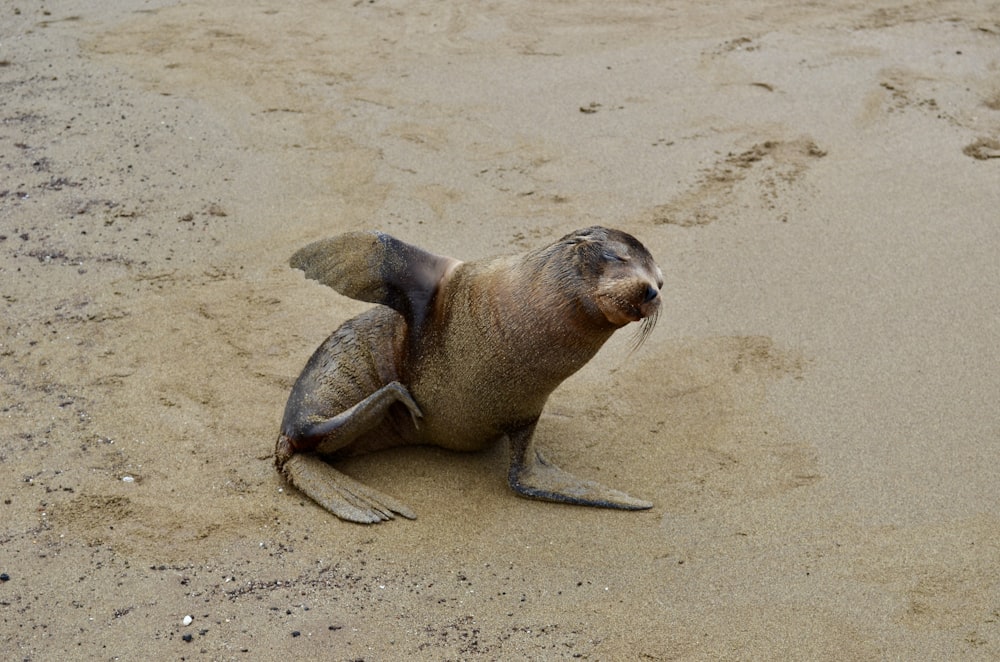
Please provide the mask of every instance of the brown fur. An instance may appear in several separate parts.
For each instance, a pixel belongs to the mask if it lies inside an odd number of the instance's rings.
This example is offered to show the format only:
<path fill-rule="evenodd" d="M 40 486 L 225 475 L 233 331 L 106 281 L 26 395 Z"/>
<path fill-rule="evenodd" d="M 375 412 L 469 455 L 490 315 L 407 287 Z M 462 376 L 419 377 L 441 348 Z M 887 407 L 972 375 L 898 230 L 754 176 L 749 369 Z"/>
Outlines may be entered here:
<path fill-rule="evenodd" d="M 601 228 L 586 228 L 530 254 L 463 263 L 431 254 L 384 235 L 358 232 L 308 246 L 292 260 L 310 276 L 352 296 L 385 304 L 344 323 L 313 355 L 290 394 L 276 453 L 277 465 L 298 484 L 284 467 L 290 457 L 304 452 L 359 453 L 401 444 L 431 444 L 462 451 L 481 449 L 508 435 L 512 440 L 511 486 L 523 494 L 553 500 L 618 507 L 649 507 L 604 487 L 610 498 L 591 498 L 549 488 L 575 479 L 560 471 L 558 482 L 549 474 L 539 489 L 520 484 L 550 468 L 530 446 L 530 435 L 547 399 L 557 385 L 585 364 L 617 329 L 633 321 L 647 320 L 643 337 L 658 313 L 662 275 L 644 247 L 627 233 Z M 335 258 L 346 251 L 351 258 L 345 262 Z"/>

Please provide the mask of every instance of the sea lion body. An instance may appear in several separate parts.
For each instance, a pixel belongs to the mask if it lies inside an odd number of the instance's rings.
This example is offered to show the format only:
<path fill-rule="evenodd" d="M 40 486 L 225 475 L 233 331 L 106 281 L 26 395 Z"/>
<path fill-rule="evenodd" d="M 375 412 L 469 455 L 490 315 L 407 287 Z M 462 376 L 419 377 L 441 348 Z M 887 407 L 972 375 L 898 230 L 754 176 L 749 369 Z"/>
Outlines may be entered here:
<path fill-rule="evenodd" d="M 314 352 L 290 394 L 276 450 L 276 465 L 295 485 L 337 516 L 354 521 L 372 522 L 390 518 L 393 512 L 412 518 L 405 506 L 349 479 L 316 455 L 354 454 L 405 444 L 429 444 L 460 451 L 482 450 L 506 436 L 511 439 L 512 461 L 507 477 L 512 487 L 523 495 L 564 502 L 631 509 L 649 508 L 651 504 L 568 474 L 546 462 L 530 443 L 534 427 L 551 392 L 592 357 L 615 330 L 633 321 L 645 320 L 644 331 L 649 332 L 659 310 L 662 275 L 646 249 L 629 234 L 603 228 L 586 228 L 529 254 L 468 262 L 437 256 L 379 233 L 353 233 L 307 246 L 291 262 L 312 277 L 350 296 L 382 304 L 346 322 Z"/>

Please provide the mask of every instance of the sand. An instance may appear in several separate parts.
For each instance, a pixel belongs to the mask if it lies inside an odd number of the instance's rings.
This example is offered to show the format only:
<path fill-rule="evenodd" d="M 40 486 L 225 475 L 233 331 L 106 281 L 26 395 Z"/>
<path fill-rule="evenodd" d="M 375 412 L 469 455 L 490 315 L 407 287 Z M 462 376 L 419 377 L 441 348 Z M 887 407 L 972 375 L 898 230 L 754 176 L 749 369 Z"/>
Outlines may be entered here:
<path fill-rule="evenodd" d="M 1000 7 L 996 2 L 527 2 L 323 2 L 16 1 L 0 7 L 0 598 L 0 643 L 11 659 L 427 659 L 745 660 L 998 659 L 1000 644 Z M 377 228 L 436 252 L 467 259 L 539 246 L 573 229 L 600 222 L 640 236 L 665 272 L 664 313 L 652 338 L 634 355 L 624 332 L 554 394 L 539 426 L 538 441 L 564 468 L 656 502 L 653 510 L 626 514 L 518 499 L 505 485 L 506 449 L 464 456 L 426 447 L 387 451 L 343 462 L 343 470 L 412 506 L 419 519 L 367 527 L 340 522 L 285 485 L 273 469 L 271 453 L 288 390 L 310 353 L 336 325 L 366 307 L 302 277 L 286 259 L 307 242 L 350 229 Z"/>

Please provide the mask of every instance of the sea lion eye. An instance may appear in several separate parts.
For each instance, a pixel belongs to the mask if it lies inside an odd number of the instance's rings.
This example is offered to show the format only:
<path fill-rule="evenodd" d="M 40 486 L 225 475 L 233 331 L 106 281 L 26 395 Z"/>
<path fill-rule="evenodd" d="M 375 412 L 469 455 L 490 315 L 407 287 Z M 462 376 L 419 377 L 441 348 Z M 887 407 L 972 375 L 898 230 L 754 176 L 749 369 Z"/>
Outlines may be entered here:
<path fill-rule="evenodd" d="M 602 257 L 607 261 L 614 262 L 623 263 L 628 261 L 628 257 L 619 254 L 612 251 L 606 248 L 602 253 Z"/>

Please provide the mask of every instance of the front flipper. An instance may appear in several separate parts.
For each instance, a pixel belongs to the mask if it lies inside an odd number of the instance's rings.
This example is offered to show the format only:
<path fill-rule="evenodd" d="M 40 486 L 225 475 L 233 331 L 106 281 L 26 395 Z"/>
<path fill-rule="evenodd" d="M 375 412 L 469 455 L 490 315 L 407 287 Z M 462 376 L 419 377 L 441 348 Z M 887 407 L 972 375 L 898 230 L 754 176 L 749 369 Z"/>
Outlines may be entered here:
<path fill-rule="evenodd" d="M 548 462 L 533 446 L 532 437 L 536 421 L 510 433 L 512 458 L 508 476 L 508 483 L 513 490 L 526 497 L 571 504 L 628 510 L 642 510 L 651 508 L 653 504 L 592 481 L 580 479 Z"/>

